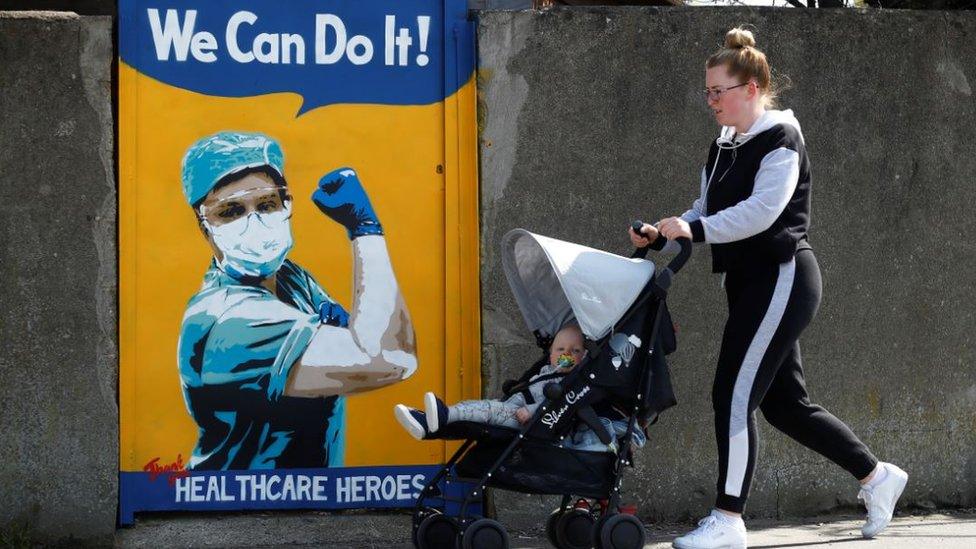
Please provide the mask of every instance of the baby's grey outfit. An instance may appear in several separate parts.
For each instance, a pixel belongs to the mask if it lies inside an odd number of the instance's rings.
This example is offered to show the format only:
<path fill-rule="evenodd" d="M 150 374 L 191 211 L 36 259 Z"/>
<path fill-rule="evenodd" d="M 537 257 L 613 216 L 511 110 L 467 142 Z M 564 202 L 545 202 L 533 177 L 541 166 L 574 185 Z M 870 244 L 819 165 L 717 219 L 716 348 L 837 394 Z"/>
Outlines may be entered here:
<path fill-rule="evenodd" d="M 551 376 L 557 369 L 550 364 L 546 364 L 540 369 L 539 373 L 529 379 L 528 391 L 533 402 L 527 403 L 524 392 L 516 392 L 504 401 L 492 400 L 470 400 L 460 402 L 448 407 L 448 423 L 459 421 L 466 421 L 518 429 L 521 425 L 514 415 L 520 407 L 526 407 L 530 414 L 534 414 L 535 410 L 544 399 L 543 388 L 548 382 L 559 381 Z"/>

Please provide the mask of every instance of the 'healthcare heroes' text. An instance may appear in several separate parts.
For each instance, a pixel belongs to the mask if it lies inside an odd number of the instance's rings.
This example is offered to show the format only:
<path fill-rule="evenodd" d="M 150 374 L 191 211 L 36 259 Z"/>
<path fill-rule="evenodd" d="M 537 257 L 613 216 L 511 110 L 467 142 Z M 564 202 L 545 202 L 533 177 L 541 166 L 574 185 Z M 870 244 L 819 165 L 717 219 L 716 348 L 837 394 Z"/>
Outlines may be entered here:
<path fill-rule="evenodd" d="M 414 500 L 425 485 L 426 477 L 422 474 L 357 475 L 345 476 L 287 473 L 209 474 L 192 473 L 191 475 L 175 479 L 174 501 L 178 503 L 185 502 L 229 502 L 240 501 L 323 502 L 332 501 L 338 504 L 347 503 L 377 503 Z"/>

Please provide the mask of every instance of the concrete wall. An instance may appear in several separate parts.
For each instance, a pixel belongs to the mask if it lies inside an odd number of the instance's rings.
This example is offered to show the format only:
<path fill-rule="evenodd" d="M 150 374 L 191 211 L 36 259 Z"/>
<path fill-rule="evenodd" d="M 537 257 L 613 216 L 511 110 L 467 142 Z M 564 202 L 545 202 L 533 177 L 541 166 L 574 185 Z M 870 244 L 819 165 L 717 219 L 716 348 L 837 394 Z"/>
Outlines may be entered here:
<path fill-rule="evenodd" d="M 111 97 L 112 24 L 111 17 L 79 17 L 72 14 L 0 12 L 0 277 L 0 342 L 0 385 L 4 393 L 0 405 L 0 530 L 24 534 L 26 529 L 34 540 L 50 542 L 67 538 L 109 543 L 116 522 L 118 463 L 116 304 L 116 199 L 113 169 L 113 131 Z"/>
<path fill-rule="evenodd" d="M 117 8 L 117 0 L 0 0 L 0 10 L 11 11 L 17 10 L 44 11 L 68 11 L 83 15 L 101 15 L 114 16 Z"/>
<path fill-rule="evenodd" d="M 811 395 L 851 425 L 882 458 L 899 463 L 913 475 L 904 501 L 921 507 L 976 504 L 976 367 L 973 230 L 976 112 L 971 86 L 976 73 L 976 14 L 796 10 L 614 9 L 480 14 L 480 53 L 485 392 L 490 395 L 537 355 L 502 276 L 497 250 L 501 234 L 515 226 L 621 253 L 629 252 L 624 231 L 629 220 L 680 213 L 694 197 L 698 171 L 715 129 L 700 99 L 703 61 L 733 24 L 752 23 L 776 68 L 794 81 L 782 99 L 804 123 L 815 176 L 813 242 L 824 270 L 825 298 L 818 318 L 802 340 Z M 0 530 L 27 529 L 39 542 L 72 538 L 106 542 L 114 529 L 117 494 L 116 198 L 112 165 L 111 18 L 42 13 L 0 13 L 0 227 L 0 305 L 4 310 L 1 324 L 0 385 L 8 393 L 0 402 Z M 715 454 L 708 394 L 724 313 L 721 291 L 708 271 L 707 249 L 703 248 L 673 289 L 672 306 L 681 331 L 672 364 L 681 405 L 658 423 L 627 488 L 645 516 L 679 518 L 705 511 L 714 496 Z M 855 486 L 838 468 L 781 436 L 763 424 L 762 456 L 748 513 L 756 515 L 805 515 L 854 504 Z M 536 522 L 550 500 L 502 493 L 499 506 L 507 523 Z M 566 211 L 579 213 L 567 224 Z"/>
<path fill-rule="evenodd" d="M 803 124 L 814 174 L 812 242 L 822 267 L 825 291 L 820 313 L 801 341 L 811 397 L 847 422 L 880 458 L 902 465 L 912 475 L 903 502 L 913 507 L 976 505 L 976 325 L 974 184 L 976 129 L 976 13 L 766 9 L 598 8 L 592 9 L 481 13 L 479 23 L 484 359 L 485 394 L 498 394 L 501 382 L 538 356 L 504 279 L 498 250 L 501 236 L 514 226 L 620 253 L 630 253 L 625 230 L 632 219 L 655 220 L 684 211 L 698 192 L 698 175 L 717 129 L 702 99 L 704 59 L 720 45 L 726 29 L 741 23 L 752 24 L 777 73 L 788 75 L 794 86 L 781 97 Z M 704 246 L 673 286 L 671 305 L 679 329 L 679 349 L 670 360 L 680 404 L 657 424 L 626 487 L 644 516 L 678 518 L 703 514 L 713 502 L 717 464 L 709 393 L 725 314 L 724 296 Z M 761 422 L 761 458 L 747 513 L 754 516 L 809 515 L 856 504 L 856 483 L 845 472 Z M 503 518 L 511 522 L 538 521 L 547 498 L 502 494 L 498 499 Z"/>

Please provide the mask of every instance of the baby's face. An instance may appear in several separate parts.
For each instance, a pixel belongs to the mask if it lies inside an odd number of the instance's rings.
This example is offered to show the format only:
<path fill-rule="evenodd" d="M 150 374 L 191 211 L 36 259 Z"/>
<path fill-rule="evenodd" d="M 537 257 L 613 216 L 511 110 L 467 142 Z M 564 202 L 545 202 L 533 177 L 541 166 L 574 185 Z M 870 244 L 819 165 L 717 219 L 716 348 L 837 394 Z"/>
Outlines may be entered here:
<path fill-rule="evenodd" d="M 569 369 L 582 361 L 585 351 L 582 334 L 578 328 L 572 327 L 565 328 L 557 333 L 553 341 L 550 351 L 550 365 L 558 368 L 559 356 L 566 355 L 573 359 L 573 365 L 562 369 Z"/>

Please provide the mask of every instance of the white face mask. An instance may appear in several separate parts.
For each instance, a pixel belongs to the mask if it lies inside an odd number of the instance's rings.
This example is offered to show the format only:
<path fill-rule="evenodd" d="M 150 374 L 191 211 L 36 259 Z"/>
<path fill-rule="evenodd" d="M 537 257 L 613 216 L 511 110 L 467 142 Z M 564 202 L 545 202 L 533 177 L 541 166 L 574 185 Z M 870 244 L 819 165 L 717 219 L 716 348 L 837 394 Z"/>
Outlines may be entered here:
<path fill-rule="evenodd" d="M 253 212 L 230 223 L 215 226 L 204 220 L 205 225 L 212 236 L 215 244 L 223 254 L 223 258 L 219 263 L 219 267 L 226 273 L 236 278 L 248 277 L 257 278 L 267 278 L 279 269 L 293 245 L 290 229 L 291 203 L 286 201 L 284 209 L 276 212 L 262 213 Z"/>

